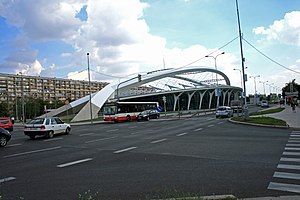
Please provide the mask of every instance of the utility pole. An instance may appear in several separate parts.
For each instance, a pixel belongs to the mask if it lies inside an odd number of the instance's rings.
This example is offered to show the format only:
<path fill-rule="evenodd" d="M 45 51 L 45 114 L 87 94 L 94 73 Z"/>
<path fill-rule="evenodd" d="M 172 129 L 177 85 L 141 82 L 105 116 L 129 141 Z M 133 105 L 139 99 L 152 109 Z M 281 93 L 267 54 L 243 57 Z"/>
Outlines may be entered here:
<path fill-rule="evenodd" d="M 93 120 L 92 109 L 92 104 L 91 99 L 92 101 L 91 94 L 91 88 L 90 73 L 89 58 L 89 53 L 87 53 L 87 58 L 88 72 L 89 89 L 89 97 L 90 111 L 90 118 L 91 124 L 93 124 Z"/>
<path fill-rule="evenodd" d="M 237 15 L 238 21 L 239 38 L 240 44 L 240 50 L 242 65 L 243 82 L 244 90 L 244 117 L 247 118 L 249 117 L 248 109 L 247 107 L 246 90 L 246 83 L 245 85 L 246 80 L 245 69 L 244 62 L 245 60 L 243 54 L 242 37 L 242 33 L 241 29 L 239 13 L 238 2 L 238 0 L 236 0 Z"/>

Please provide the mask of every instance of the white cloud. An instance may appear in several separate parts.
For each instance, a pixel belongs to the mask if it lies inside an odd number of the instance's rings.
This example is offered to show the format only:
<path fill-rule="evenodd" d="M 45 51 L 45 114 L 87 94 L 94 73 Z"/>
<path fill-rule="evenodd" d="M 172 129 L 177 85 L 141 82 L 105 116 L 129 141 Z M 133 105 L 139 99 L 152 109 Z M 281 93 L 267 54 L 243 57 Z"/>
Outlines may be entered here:
<path fill-rule="evenodd" d="M 274 23 L 267 28 L 261 26 L 261 27 L 254 28 L 253 31 L 256 35 L 266 35 L 267 39 L 270 40 L 277 40 L 283 43 L 289 44 L 296 45 L 300 46 L 300 11 L 292 11 L 294 12 L 286 13 L 284 17 L 284 18 L 280 20 L 274 21 Z"/>

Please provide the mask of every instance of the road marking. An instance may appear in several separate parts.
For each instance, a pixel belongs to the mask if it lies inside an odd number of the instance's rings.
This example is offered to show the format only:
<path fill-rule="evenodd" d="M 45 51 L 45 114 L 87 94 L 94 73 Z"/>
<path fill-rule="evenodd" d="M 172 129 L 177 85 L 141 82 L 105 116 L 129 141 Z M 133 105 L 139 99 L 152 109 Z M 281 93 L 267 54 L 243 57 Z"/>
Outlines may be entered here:
<path fill-rule="evenodd" d="M 216 124 L 223 124 L 225 122 L 219 122 Z"/>
<path fill-rule="evenodd" d="M 71 162 L 63 164 L 57 165 L 58 168 L 62 168 L 78 164 L 85 162 L 87 162 L 93 160 L 92 158 L 86 158 L 88 159 L 84 159 Z"/>
<path fill-rule="evenodd" d="M 282 157 L 280 160 L 280 161 L 293 162 L 300 162 L 300 159 L 298 158 L 286 158 Z"/>
<path fill-rule="evenodd" d="M 287 155 L 300 156 L 300 153 L 298 152 L 283 152 L 283 155 Z"/>
<path fill-rule="evenodd" d="M 35 153 L 43 152 L 47 151 L 56 150 L 61 148 L 63 147 L 59 146 L 57 147 L 49 148 L 37 150 L 25 152 L 21 153 L 13 154 L 6 156 L 5 156 L 2 158 L 7 158 L 19 156 L 24 155 Z"/>
<path fill-rule="evenodd" d="M 290 184 L 278 183 L 274 182 L 270 182 L 270 185 L 269 183 L 268 189 L 276 190 L 285 191 L 291 192 L 300 193 L 300 185 Z"/>
<path fill-rule="evenodd" d="M 12 144 L 5 146 L 7 147 L 11 147 L 23 145 L 20 143 L 15 143 L 17 144 Z"/>
<path fill-rule="evenodd" d="M 290 134 L 300 134 L 300 131 L 294 131 Z"/>
<path fill-rule="evenodd" d="M 208 125 L 208 127 L 212 127 L 216 125 Z"/>
<path fill-rule="evenodd" d="M 96 133 L 85 133 L 87 134 L 83 134 L 79 135 L 80 137 L 85 136 L 94 135 Z"/>
<path fill-rule="evenodd" d="M 131 127 L 127 127 L 130 129 L 137 128 L 139 126 L 133 126 Z"/>
<path fill-rule="evenodd" d="M 138 148 L 136 147 L 131 147 L 124 149 L 115 151 L 114 153 L 116 154 L 121 153 L 132 150 Z"/>
<path fill-rule="evenodd" d="M 285 146 L 285 150 L 296 151 L 300 151 L 300 148 L 286 147 Z"/>
<path fill-rule="evenodd" d="M 0 179 L 0 183 L 8 182 L 9 181 L 17 179 L 14 177 L 8 177 L 6 178 Z"/>
<path fill-rule="evenodd" d="M 87 143 L 85 144 L 99 141 L 102 141 L 112 139 L 118 137 L 116 136 L 112 136 L 114 137 L 102 138 L 88 141 L 84 142 Z"/>
<path fill-rule="evenodd" d="M 292 165 L 282 164 L 278 164 L 277 168 L 284 169 L 289 169 L 300 170 L 300 165 Z"/>
<path fill-rule="evenodd" d="M 299 140 L 300 138 L 290 137 L 289 140 Z"/>
<path fill-rule="evenodd" d="M 54 141 L 63 139 L 64 138 L 61 137 L 57 138 L 48 139 L 42 140 L 45 142 Z"/>
<path fill-rule="evenodd" d="M 158 140 L 150 142 L 152 144 L 158 143 L 168 140 L 166 139 L 161 139 L 159 140 Z"/>
<path fill-rule="evenodd" d="M 300 180 L 300 174 L 292 173 L 279 172 L 275 172 L 273 176 L 273 177 L 280 178 L 293 179 Z"/>
<path fill-rule="evenodd" d="M 292 146 L 299 147 L 300 147 L 300 144 L 287 144 L 285 145 L 290 147 Z"/>
<path fill-rule="evenodd" d="M 288 140 L 288 143 L 300 143 L 300 140 Z"/>
<path fill-rule="evenodd" d="M 107 132 L 112 132 L 120 130 L 118 129 L 112 129 L 110 130 L 105 131 Z"/>
<path fill-rule="evenodd" d="M 185 135 L 187 135 L 187 133 L 183 133 L 176 135 L 179 137 Z"/>
<path fill-rule="evenodd" d="M 198 128 L 198 129 L 193 130 L 195 131 L 200 131 L 204 129 L 202 128 Z"/>
<path fill-rule="evenodd" d="M 291 134 L 290 137 L 300 137 L 300 134 Z"/>

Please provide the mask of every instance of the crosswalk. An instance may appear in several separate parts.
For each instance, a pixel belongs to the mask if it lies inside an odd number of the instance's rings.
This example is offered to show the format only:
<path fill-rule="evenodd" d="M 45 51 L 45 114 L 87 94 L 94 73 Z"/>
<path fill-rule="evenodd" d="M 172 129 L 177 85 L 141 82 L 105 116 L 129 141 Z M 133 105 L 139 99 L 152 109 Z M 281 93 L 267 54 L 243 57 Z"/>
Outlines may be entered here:
<path fill-rule="evenodd" d="M 281 158 L 276 170 L 274 173 L 272 182 L 269 183 L 268 189 L 273 190 L 289 192 L 300 193 L 300 131 L 292 131 Z"/>

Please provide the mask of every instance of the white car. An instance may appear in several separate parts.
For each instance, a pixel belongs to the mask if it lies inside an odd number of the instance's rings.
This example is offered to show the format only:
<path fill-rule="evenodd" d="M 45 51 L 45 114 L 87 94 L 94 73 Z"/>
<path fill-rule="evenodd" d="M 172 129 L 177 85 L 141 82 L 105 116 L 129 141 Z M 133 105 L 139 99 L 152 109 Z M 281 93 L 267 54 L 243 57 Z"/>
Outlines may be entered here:
<path fill-rule="evenodd" d="M 261 103 L 261 107 L 269 107 L 269 102 L 266 100 L 262 100 Z"/>
<path fill-rule="evenodd" d="M 48 136 L 46 137 L 51 138 L 55 135 L 53 134 L 58 134 L 63 133 L 67 134 L 70 132 L 71 128 L 70 124 L 65 123 L 60 119 L 57 117 L 47 117 L 45 118 L 38 118 L 32 119 L 29 123 L 25 124 L 24 129 L 24 134 L 30 137 L 30 139 L 34 139 L 37 136 Z"/>
<path fill-rule="evenodd" d="M 233 109 L 232 111 L 231 107 L 227 106 L 221 106 L 217 108 L 216 113 L 216 118 L 221 117 L 232 117 L 233 115 Z"/>

